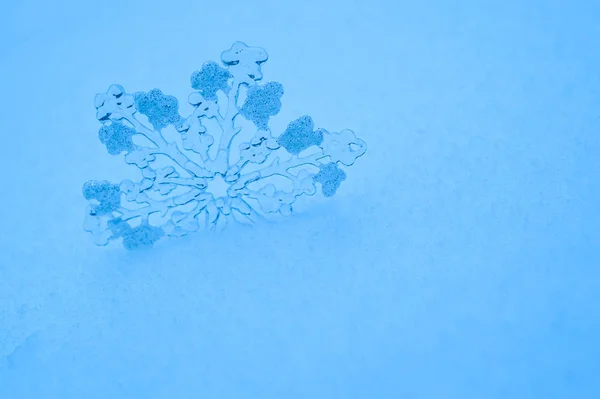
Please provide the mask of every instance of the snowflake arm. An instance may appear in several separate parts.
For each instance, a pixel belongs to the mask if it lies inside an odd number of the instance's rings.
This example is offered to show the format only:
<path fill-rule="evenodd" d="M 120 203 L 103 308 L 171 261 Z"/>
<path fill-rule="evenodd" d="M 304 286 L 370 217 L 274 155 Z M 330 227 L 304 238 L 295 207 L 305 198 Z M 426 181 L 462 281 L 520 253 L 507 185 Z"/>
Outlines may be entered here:
<path fill-rule="evenodd" d="M 228 103 L 226 112 L 224 116 L 222 116 L 218 113 L 215 115 L 222 132 L 220 138 L 216 156 L 212 164 L 213 170 L 220 173 L 225 173 L 229 167 L 229 160 L 231 143 L 233 139 L 241 130 L 241 129 L 234 126 L 235 119 L 239 112 L 237 104 L 241 82 L 234 78 L 232 85 L 227 92 Z"/>

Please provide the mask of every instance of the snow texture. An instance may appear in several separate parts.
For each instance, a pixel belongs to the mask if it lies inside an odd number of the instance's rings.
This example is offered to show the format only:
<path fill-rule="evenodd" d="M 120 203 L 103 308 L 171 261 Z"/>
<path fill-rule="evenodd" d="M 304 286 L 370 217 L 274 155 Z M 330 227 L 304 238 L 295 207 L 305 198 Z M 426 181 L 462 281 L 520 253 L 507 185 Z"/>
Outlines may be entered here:
<path fill-rule="evenodd" d="M 0 399 L 600 399 L 600 184 L 600 1 L 445 0 L 293 1 L 22 0 L 2 2 L 0 30 L 0 172 Z M 178 110 L 164 120 L 145 108 L 157 124 L 195 113 L 203 118 L 178 119 L 160 132 L 200 166 L 214 159 L 220 143 L 216 106 L 227 106 L 224 69 L 249 85 L 279 81 L 285 90 L 279 114 L 267 117 L 272 136 L 254 140 L 258 125 L 239 114 L 235 125 L 244 129 L 232 140 L 230 163 L 242 152 L 251 172 L 271 164 L 262 157 L 283 154 L 279 160 L 326 151 L 335 158 L 293 172 L 295 181 L 276 175 L 253 193 L 274 216 L 250 226 L 232 223 L 220 231 L 202 230 L 176 239 L 112 216 L 119 191 L 121 207 L 132 202 L 158 180 L 163 194 L 173 199 L 186 189 L 166 181 L 193 178 L 163 154 L 130 148 L 151 147 L 153 142 L 118 125 L 134 128 L 125 119 L 110 120 L 118 111 L 133 112 L 152 131 L 149 115 L 139 114 L 134 93 L 159 88 L 172 110 L 176 98 Z M 212 202 L 209 192 L 225 197 L 237 175 L 235 168 L 214 178 L 190 164 L 201 201 Z M 96 226 L 130 246 L 153 242 L 152 248 L 129 251 L 116 241 L 99 248 L 82 228 L 83 211 L 93 200 Z M 351 168 L 338 146 L 350 127 L 370 148 Z M 241 45 L 218 57 L 237 40 L 266 48 L 270 52 L 246 52 Z M 322 193 L 335 188 L 341 170 L 348 174 L 330 199 Z M 285 219 L 293 191 L 305 193 L 292 204 L 293 216 Z M 171 219 L 186 230 L 186 208 Z M 249 212 L 240 201 L 230 206 L 214 201 L 223 214 L 235 206 Z M 149 226 L 169 221 L 155 212 Z M 242 106 L 249 92 L 244 88 L 237 105 Z M 140 176 L 140 167 L 157 170 Z M 211 59 L 223 69 L 204 65 Z"/>

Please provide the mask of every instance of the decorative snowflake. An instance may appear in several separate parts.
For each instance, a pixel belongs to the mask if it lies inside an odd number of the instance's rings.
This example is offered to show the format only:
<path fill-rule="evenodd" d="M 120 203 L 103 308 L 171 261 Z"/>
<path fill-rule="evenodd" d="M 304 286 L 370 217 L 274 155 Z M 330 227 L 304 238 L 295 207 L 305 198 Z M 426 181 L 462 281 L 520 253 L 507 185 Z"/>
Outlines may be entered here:
<path fill-rule="evenodd" d="M 315 128 L 311 117 L 303 116 L 291 122 L 279 137 L 272 136 L 268 120 L 280 112 L 283 87 L 279 82 L 258 83 L 263 77 L 261 67 L 268 57 L 266 50 L 237 42 L 220 56 L 224 66 L 214 62 L 207 62 L 189 78 L 194 91 L 187 98 L 194 111 L 187 117 L 180 116 L 178 100 L 157 90 L 128 94 L 121 85 L 111 85 L 105 94 L 98 94 L 95 99 L 96 117 L 103 124 L 99 131 L 99 138 L 111 155 L 125 154 L 125 162 L 140 169 L 143 178 L 137 182 L 125 180 L 118 184 L 102 181 L 89 181 L 83 185 L 83 196 L 90 201 L 85 222 L 85 230 L 93 234 L 96 244 L 103 245 L 120 238 L 127 249 L 150 246 L 164 236 L 182 236 L 201 229 L 218 229 L 232 221 L 249 224 L 273 214 L 291 215 L 293 202 L 302 195 L 313 196 L 317 190 L 316 183 L 320 184 L 324 196 L 333 197 L 346 175 L 339 165 L 350 166 L 366 152 L 366 144 L 351 131 L 332 132 Z M 232 150 L 235 139 L 242 140 L 235 155 Z M 245 133 L 248 141 L 242 141 Z"/>

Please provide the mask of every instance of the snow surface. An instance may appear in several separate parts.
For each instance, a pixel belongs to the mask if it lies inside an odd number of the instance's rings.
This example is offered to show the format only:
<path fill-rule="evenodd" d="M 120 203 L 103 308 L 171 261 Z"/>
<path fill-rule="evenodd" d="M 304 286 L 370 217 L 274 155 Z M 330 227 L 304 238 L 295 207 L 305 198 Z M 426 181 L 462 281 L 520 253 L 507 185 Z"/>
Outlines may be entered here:
<path fill-rule="evenodd" d="M 600 398 L 600 258 L 599 249 L 600 107 L 600 3 L 591 1 L 310 1 L 105 1 L 101 2 L 24 0 L 0 6 L 1 135 L 0 264 L 0 398 L 147 398 Z M 297 215 L 275 224 L 162 241 L 152 250 L 127 252 L 118 245 L 96 248 L 82 227 L 86 203 L 81 194 L 82 183 L 91 179 L 120 180 L 138 175 L 118 157 L 110 157 L 98 139 L 93 97 L 115 82 L 132 91 L 157 88 L 184 101 L 189 93 L 189 74 L 238 40 L 267 49 L 271 58 L 264 66 L 265 81 L 276 80 L 285 86 L 282 112 L 272 120 L 273 131 L 282 131 L 291 120 L 308 113 L 319 127 L 333 130 L 352 129 L 369 144 L 369 152 L 355 164 L 335 198 L 304 201 Z"/>

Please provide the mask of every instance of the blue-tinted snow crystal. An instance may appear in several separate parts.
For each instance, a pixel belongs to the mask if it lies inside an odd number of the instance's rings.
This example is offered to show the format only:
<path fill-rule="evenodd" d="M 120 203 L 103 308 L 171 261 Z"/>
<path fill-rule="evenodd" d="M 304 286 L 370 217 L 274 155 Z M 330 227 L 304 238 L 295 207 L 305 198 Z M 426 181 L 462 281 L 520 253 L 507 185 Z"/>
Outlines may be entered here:
<path fill-rule="evenodd" d="M 124 247 L 129 250 L 151 246 L 164 236 L 179 237 L 202 228 L 218 229 L 233 222 L 251 224 L 278 214 L 286 216 L 292 214 L 295 201 L 301 197 L 316 195 L 318 185 L 326 197 L 334 196 L 347 174 L 337 166 L 350 166 L 367 151 L 366 143 L 348 129 L 331 133 L 323 129 L 316 129 L 310 116 L 303 116 L 291 122 L 282 134 L 275 134 L 269 128 L 270 118 L 278 114 L 282 105 L 283 86 L 277 82 L 258 85 L 263 78 L 262 65 L 269 57 L 264 49 L 236 42 L 221 54 L 222 64 L 208 62 L 190 76 L 190 82 L 194 90 L 187 98 L 192 108 L 190 115 L 180 116 L 177 98 L 163 94 L 159 89 L 130 94 L 121 85 L 112 85 L 94 98 L 97 119 L 104 124 L 97 135 L 111 155 L 126 153 L 125 162 L 140 169 L 141 177 L 138 181 L 124 180 L 118 185 L 103 181 L 88 181 L 83 187 L 83 196 L 90 201 L 83 229 L 93 235 L 96 245 L 104 245 L 121 238 Z M 181 139 L 175 139 L 161 129 L 173 124 Z M 251 126 L 236 119 L 239 115 L 256 126 Z M 237 146 L 233 144 L 241 137 L 247 137 Z M 320 164 L 323 158 L 328 158 L 328 164 Z M 154 224 L 153 215 L 161 215 Z M 281 153 L 282 146 L 289 154 Z"/>
<path fill-rule="evenodd" d="M 190 79 L 192 88 L 199 90 L 203 97 L 208 100 L 214 100 L 217 98 L 216 93 L 220 90 L 226 91 L 228 79 L 232 77 L 228 70 L 222 67 L 216 63 L 211 61 L 204 64 L 200 71 L 196 71 L 192 74 Z"/>
<path fill-rule="evenodd" d="M 102 126 L 99 131 L 98 136 L 100 140 L 106 147 L 110 155 L 118 155 L 125 151 L 130 152 L 134 147 L 132 138 L 136 133 L 136 131 L 120 122 L 115 121 L 107 125 Z"/>
<path fill-rule="evenodd" d="M 321 183 L 322 187 L 322 191 L 323 195 L 327 197 L 331 197 L 334 195 L 341 184 L 346 178 L 346 173 L 342 170 L 338 168 L 337 163 L 332 162 L 325 165 L 322 165 L 318 174 L 314 176 L 314 181 Z"/>
<path fill-rule="evenodd" d="M 281 98 L 284 92 L 283 87 L 279 82 L 270 82 L 263 86 L 251 86 L 248 90 L 246 101 L 240 110 L 240 114 L 249 120 L 254 122 L 259 129 L 266 130 L 268 126 L 268 122 L 270 117 L 278 114 L 281 108 Z"/>
<path fill-rule="evenodd" d="M 178 122 L 180 118 L 177 99 L 173 96 L 165 95 L 158 89 L 154 89 L 146 93 L 135 93 L 135 99 L 136 107 L 138 112 L 147 116 L 149 122 L 153 125 L 155 129 L 161 129 L 171 124 Z"/>
<path fill-rule="evenodd" d="M 93 205 L 92 210 L 95 215 L 99 216 L 108 214 L 120 208 L 121 198 L 120 186 L 106 181 L 87 181 L 83 187 L 83 194 L 85 199 L 90 200 L 95 200 L 99 203 Z"/>
<path fill-rule="evenodd" d="M 278 143 L 290 153 L 296 155 L 308 148 L 314 145 L 320 145 L 323 140 L 323 132 L 319 130 L 314 131 L 314 122 L 310 116 L 303 116 L 290 123 L 284 132 L 278 139 Z"/>

